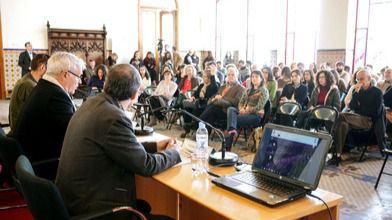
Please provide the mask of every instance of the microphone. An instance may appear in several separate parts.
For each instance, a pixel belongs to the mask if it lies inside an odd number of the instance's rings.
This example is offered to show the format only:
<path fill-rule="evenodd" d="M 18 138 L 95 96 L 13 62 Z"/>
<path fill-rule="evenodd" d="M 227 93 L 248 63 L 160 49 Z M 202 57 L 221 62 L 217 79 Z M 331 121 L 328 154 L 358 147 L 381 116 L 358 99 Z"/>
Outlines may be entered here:
<path fill-rule="evenodd" d="M 148 104 L 142 103 L 135 103 L 134 106 L 131 106 L 132 109 L 134 109 L 137 115 L 137 117 L 140 117 L 140 126 L 136 126 L 134 129 L 136 137 L 137 136 L 146 136 L 151 134 L 155 131 L 154 130 L 153 128 L 149 126 L 145 126 L 145 120 L 144 116 L 148 114 L 153 113 L 160 110 L 165 109 L 168 107 L 164 106 L 158 108 L 152 109 L 149 111 L 141 112 L 141 108 L 149 106 Z"/>
<path fill-rule="evenodd" d="M 238 162 L 238 155 L 232 152 L 226 152 L 225 142 L 225 138 L 224 134 L 221 130 L 216 128 L 207 122 L 204 121 L 198 117 L 187 111 L 183 109 L 174 109 L 174 111 L 178 111 L 185 114 L 189 116 L 195 120 L 203 123 L 208 127 L 212 129 L 213 131 L 217 133 L 219 138 L 222 143 L 221 151 L 219 152 L 212 151 L 209 157 L 209 163 L 214 166 L 232 166 Z"/>

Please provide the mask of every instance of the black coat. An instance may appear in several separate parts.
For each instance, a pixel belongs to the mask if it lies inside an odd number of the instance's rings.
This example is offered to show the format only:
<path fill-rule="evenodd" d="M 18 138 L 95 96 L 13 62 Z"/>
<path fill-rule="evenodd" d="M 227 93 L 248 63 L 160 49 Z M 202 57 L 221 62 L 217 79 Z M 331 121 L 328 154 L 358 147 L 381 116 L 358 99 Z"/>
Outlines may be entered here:
<path fill-rule="evenodd" d="M 32 162 L 55 158 L 59 158 L 65 133 L 69 122 L 74 112 L 74 106 L 68 94 L 60 87 L 46 80 L 40 79 L 30 96 L 27 100 L 20 114 L 18 122 L 15 129 L 14 136 L 20 143 L 26 155 Z"/>
<path fill-rule="evenodd" d="M 29 67 L 30 69 L 31 60 L 29 54 L 27 50 L 23 51 L 25 52 L 20 53 L 19 57 L 18 64 L 22 69 L 22 76 L 29 72 L 30 71 Z M 34 52 L 33 54 L 33 58 L 34 58 L 36 54 Z"/>

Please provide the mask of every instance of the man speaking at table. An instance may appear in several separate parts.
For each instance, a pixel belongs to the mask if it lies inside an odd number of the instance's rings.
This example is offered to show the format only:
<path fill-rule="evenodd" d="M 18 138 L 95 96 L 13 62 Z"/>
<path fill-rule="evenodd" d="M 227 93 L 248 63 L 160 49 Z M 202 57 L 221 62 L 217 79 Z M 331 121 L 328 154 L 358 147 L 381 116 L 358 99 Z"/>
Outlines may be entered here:
<path fill-rule="evenodd" d="M 101 209 L 124 205 L 129 205 L 137 208 L 136 202 L 135 175 L 150 176 L 158 173 L 180 162 L 179 148 L 175 139 L 172 138 L 157 142 L 144 143 L 142 144 L 137 141 L 132 128 L 132 123 L 123 111 L 138 100 L 141 79 L 137 70 L 129 64 L 120 64 L 112 67 L 107 77 L 104 88 L 104 92 L 98 96 L 88 99 L 74 115 L 69 124 L 64 140 L 56 181 L 68 209 L 72 215 L 85 213 Z M 149 219 L 155 219 L 154 217 L 145 213 Z"/>

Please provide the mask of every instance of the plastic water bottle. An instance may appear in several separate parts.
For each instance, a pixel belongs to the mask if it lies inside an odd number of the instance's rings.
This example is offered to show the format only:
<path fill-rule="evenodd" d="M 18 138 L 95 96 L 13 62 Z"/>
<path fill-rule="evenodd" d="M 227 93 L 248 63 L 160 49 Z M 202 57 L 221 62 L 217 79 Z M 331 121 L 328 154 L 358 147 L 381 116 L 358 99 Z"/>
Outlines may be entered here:
<path fill-rule="evenodd" d="M 208 131 L 205 126 L 204 122 L 199 122 L 199 127 L 196 132 L 196 141 L 197 145 L 196 146 L 196 150 L 195 154 L 197 155 L 197 159 L 198 161 L 196 167 L 193 167 L 194 170 L 201 173 L 206 171 L 208 167 L 208 162 L 207 164 L 208 156 Z"/>

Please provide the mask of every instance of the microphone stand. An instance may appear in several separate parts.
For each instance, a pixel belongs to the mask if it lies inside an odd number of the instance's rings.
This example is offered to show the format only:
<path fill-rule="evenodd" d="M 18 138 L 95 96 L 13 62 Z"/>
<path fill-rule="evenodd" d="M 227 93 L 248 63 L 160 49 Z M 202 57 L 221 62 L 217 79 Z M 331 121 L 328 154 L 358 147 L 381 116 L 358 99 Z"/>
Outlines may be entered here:
<path fill-rule="evenodd" d="M 141 112 L 141 108 L 145 106 L 144 105 L 139 103 L 135 103 L 135 104 L 138 108 L 131 106 L 131 108 L 135 110 L 135 115 L 136 113 L 138 118 L 139 116 L 141 121 L 140 124 L 140 126 L 136 126 L 134 129 L 136 137 L 137 136 L 146 136 L 152 134 L 154 130 L 152 127 L 146 126 L 144 125 L 145 121 L 145 120 L 144 116 L 149 113 L 148 112 L 144 112 L 144 113 Z"/>
<path fill-rule="evenodd" d="M 177 109 L 174 111 L 179 111 L 189 116 L 195 120 L 203 123 L 208 127 L 212 129 L 213 131 L 217 133 L 219 138 L 222 143 L 221 150 L 220 152 L 215 152 L 213 149 L 213 151 L 209 156 L 209 163 L 214 166 L 232 166 L 238 162 L 238 155 L 232 152 L 226 152 L 225 141 L 224 133 L 221 130 L 216 128 L 207 122 L 206 122 L 187 111 L 182 109 Z"/>

